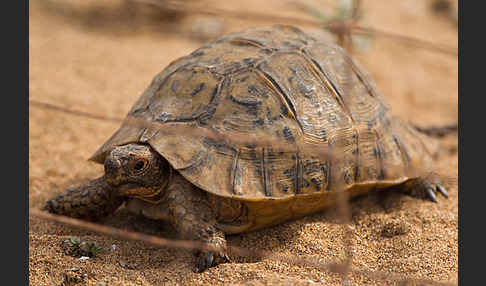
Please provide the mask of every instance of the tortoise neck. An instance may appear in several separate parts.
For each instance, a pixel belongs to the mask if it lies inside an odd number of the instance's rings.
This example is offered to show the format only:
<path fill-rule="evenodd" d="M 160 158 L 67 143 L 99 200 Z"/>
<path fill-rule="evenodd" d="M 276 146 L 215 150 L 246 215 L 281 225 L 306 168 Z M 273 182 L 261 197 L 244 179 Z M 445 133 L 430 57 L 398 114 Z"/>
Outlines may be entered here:
<path fill-rule="evenodd" d="M 160 179 L 161 185 L 153 187 L 152 188 L 154 191 L 148 194 L 140 195 L 135 195 L 136 198 L 153 204 L 157 204 L 166 199 L 168 193 L 167 189 L 173 179 L 173 175 L 174 171 L 172 167 L 165 161 L 164 166 L 160 166 L 163 171 Z"/>

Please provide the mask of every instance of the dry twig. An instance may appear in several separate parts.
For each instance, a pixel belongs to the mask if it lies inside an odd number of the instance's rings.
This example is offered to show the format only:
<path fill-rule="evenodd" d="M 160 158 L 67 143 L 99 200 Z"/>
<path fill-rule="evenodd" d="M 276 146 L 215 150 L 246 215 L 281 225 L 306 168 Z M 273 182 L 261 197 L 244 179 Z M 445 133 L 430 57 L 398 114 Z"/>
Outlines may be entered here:
<path fill-rule="evenodd" d="M 29 216 L 38 217 L 47 220 L 68 225 L 77 228 L 128 240 L 142 241 L 151 245 L 159 247 L 166 247 L 193 250 L 196 249 L 216 252 L 220 250 L 210 245 L 199 241 L 178 240 L 174 240 L 116 228 L 108 226 L 73 218 L 52 214 L 35 209 L 30 209 Z M 288 263 L 292 265 L 311 266 L 321 270 L 336 273 L 343 273 L 344 269 L 343 264 L 337 263 L 325 263 L 314 257 L 299 257 L 277 254 L 269 251 L 244 248 L 228 245 L 227 250 L 234 255 L 243 256 L 249 256 L 262 259 L 264 258 Z M 427 285 L 450 285 L 452 284 L 441 283 L 430 280 L 408 278 L 404 276 L 396 274 L 378 271 L 371 271 L 349 268 L 350 272 L 360 275 L 367 275 L 370 277 L 381 280 L 402 281 L 421 283 L 427 283 Z"/>

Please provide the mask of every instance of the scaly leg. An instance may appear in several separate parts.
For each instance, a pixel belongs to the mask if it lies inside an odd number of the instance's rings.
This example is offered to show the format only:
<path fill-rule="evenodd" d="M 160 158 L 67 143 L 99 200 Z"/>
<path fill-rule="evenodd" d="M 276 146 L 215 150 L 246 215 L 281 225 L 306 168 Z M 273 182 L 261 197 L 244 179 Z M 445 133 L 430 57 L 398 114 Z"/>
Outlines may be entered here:
<path fill-rule="evenodd" d="M 181 176 L 177 176 L 169 187 L 168 203 L 169 219 L 174 227 L 184 239 L 201 241 L 213 245 L 222 252 L 200 251 L 196 251 L 196 271 L 201 272 L 210 267 L 229 261 L 229 257 L 225 254 L 226 246 L 226 241 L 224 233 L 215 227 L 216 221 L 216 216 L 207 197 L 207 194 L 188 182 Z"/>
<path fill-rule="evenodd" d="M 114 212 L 123 202 L 123 198 L 115 195 L 115 191 L 106 183 L 103 177 L 100 177 L 89 182 L 88 184 L 68 189 L 67 191 L 58 195 L 47 202 L 43 209 L 51 213 L 77 218 L 85 219 L 94 221 L 102 218 Z"/>
<path fill-rule="evenodd" d="M 436 191 L 446 198 L 448 198 L 448 193 L 442 185 L 442 181 L 436 176 L 431 175 L 429 176 L 412 179 L 404 183 L 401 187 L 402 191 L 407 194 L 411 196 L 430 200 L 433 202 L 437 203 Z"/>

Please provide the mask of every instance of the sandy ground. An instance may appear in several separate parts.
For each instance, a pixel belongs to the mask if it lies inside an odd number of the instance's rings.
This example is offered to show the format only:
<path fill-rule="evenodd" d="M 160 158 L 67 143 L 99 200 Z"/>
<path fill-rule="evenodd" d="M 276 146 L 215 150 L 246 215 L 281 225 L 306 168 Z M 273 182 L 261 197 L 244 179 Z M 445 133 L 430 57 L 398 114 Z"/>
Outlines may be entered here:
<path fill-rule="evenodd" d="M 171 27 L 159 30 L 139 27 L 133 32 L 82 26 L 71 13 L 72 22 L 48 13 L 35 1 L 30 1 L 29 69 L 30 99 L 51 103 L 73 109 L 111 117 L 123 117 L 154 76 L 170 62 L 200 46 L 202 42 L 186 36 L 199 32 L 201 26 L 207 27 L 208 37 L 250 26 L 270 25 L 270 22 L 252 22 L 230 18 L 216 19 L 202 16 L 185 18 L 179 26 L 191 33 L 172 33 Z M 201 284 L 224 285 L 341 285 L 342 277 L 308 266 L 298 266 L 267 259 L 233 257 L 233 262 L 212 268 L 201 274 L 193 273 L 193 258 L 189 251 L 157 248 L 143 242 L 125 241 L 31 217 L 29 223 L 29 276 L 31 285 L 59 285 L 71 280 L 74 285 L 197 285 Z M 370 195 L 351 202 L 353 237 L 353 267 L 358 270 L 390 272 L 408 277 L 455 283 L 458 278 L 458 191 L 456 182 L 458 166 L 456 134 L 440 140 L 441 152 L 437 162 L 437 170 L 448 178 L 449 199 L 439 198 L 439 204 L 431 203 L 392 193 L 384 196 Z M 367 45 L 357 49 L 356 57 L 373 76 L 378 87 L 389 101 L 395 114 L 406 120 L 424 126 L 446 124 L 457 122 L 458 70 L 457 57 L 415 48 L 376 35 Z M 117 123 L 95 120 L 31 106 L 29 113 L 29 207 L 38 210 L 45 201 L 68 186 L 81 183 L 102 173 L 102 167 L 86 160 L 118 127 Z M 340 262 L 343 254 L 343 228 L 334 210 L 328 211 L 261 231 L 228 237 L 229 243 L 236 246 L 267 250 L 296 257 L 318 257 L 327 262 Z M 363 1 L 363 24 L 457 47 L 457 27 L 447 19 L 430 11 L 430 1 L 403 0 L 399 1 Z M 288 5 L 287 1 L 267 1 L 255 0 L 235 1 L 197 0 L 211 7 L 254 11 L 306 18 L 310 17 Z M 175 239 L 171 226 L 134 216 L 121 209 L 102 224 Z M 72 236 L 96 243 L 107 250 L 87 260 L 65 255 L 60 244 Z M 397 281 L 373 279 L 369 274 L 351 274 L 346 285 L 396 285 Z M 327 9 L 333 1 L 306 1 L 321 9 Z M 384 235 L 387 231 L 398 232 L 389 236 Z"/>

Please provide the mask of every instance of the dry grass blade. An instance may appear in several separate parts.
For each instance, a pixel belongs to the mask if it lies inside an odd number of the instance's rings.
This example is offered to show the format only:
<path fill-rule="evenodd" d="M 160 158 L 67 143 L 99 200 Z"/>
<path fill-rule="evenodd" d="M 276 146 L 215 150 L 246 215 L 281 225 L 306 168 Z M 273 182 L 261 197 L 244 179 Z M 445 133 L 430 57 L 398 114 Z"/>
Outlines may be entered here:
<path fill-rule="evenodd" d="M 458 123 L 456 122 L 455 124 L 445 125 L 446 126 L 432 127 L 422 127 L 414 125 L 414 128 L 421 132 L 422 133 L 426 134 L 429 136 L 439 137 L 443 137 L 453 132 L 458 132 Z"/>
<path fill-rule="evenodd" d="M 361 35 L 384 37 L 405 44 L 418 48 L 445 54 L 452 56 L 458 56 L 457 48 L 444 44 L 434 43 L 426 40 L 382 30 L 372 27 L 364 27 L 356 24 L 359 17 L 359 9 L 361 5 L 360 1 L 355 1 L 356 3 L 351 12 L 351 22 L 347 21 L 333 21 L 327 22 L 303 18 L 256 12 L 231 10 L 197 5 L 184 5 L 179 1 L 170 1 L 142 0 L 132 0 L 127 2 L 136 4 L 147 5 L 154 9 L 158 9 L 162 11 L 170 11 L 190 14 L 203 15 L 221 18 L 231 18 L 245 20 L 254 22 L 289 23 L 299 26 L 312 26 L 332 30 L 330 31 L 342 30 L 343 26 L 351 29 L 351 33 Z M 42 2 L 50 3 L 49 1 L 43 0 Z"/>
<path fill-rule="evenodd" d="M 29 100 L 30 105 L 43 109 L 47 109 L 87 118 L 109 122 L 122 123 L 139 127 L 150 128 L 156 127 L 159 134 L 164 134 L 168 135 L 186 133 L 194 137 L 201 136 L 217 141 L 224 142 L 231 145 L 242 146 L 256 144 L 259 146 L 266 146 L 275 151 L 290 152 L 292 153 L 301 152 L 312 155 L 324 161 L 329 160 L 335 160 L 341 157 L 342 151 L 340 147 L 331 147 L 321 144 L 317 145 L 306 141 L 297 141 L 293 144 L 282 142 L 279 138 L 264 134 L 255 133 L 251 134 L 243 134 L 232 131 L 226 131 L 223 133 L 215 129 L 199 128 L 195 129 L 188 126 L 175 123 L 163 123 L 144 120 L 145 119 L 131 117 L 124 119 L 116 117 L 110 117 L 94 114 L 88 112 L 73 110 L 56 105 L 35 100 Z M 433 170 L 416 167 L 405 170 L 394 165 L 385 166 L 388 172 L 406 172 L 403 174 L 410 177 L 425 176 L 433 172 Z M 440 174 L 440 177 L 451 184 L 456 184 L 457 179 Z"/>
<path fill-rule="evenodd" d="M 30 209 L 28 214 L 45 219 L 61 223 L 74 227 L 116 237 L 130 240 L 143 241 L 152 245 L 160 247 L 167 247 L 187 249 L 197 249 L 217 252 L 219 249 L 209 244 L 197 241 L 179 240 L 172 240 L 131 231 L 116 228 L 95 223 L 69 217 L 56 215 L 35 209 Z M 232 250 L 238 255 L 247 255 L 249 254 L 246 250 L 235 248 Z"/>
<path fill-rule="evenodd" d="M 320 146 L 316 149 L 316 145 L 306 142 L 298 142 L 291 144 L 282 143 L 280 139 L 269 136 L 261 136 L 257 133 L 249 134 L 243 134 L 226 130 L 224 134 L 219 131 L 212 129 L 200 128 L 196 129 L 183 125 L 175 123 L 164 123 L 148 121 L 140 118 L 129 117 L 125 120 L 125 124 L 146 128 L 157 127 L 159 134 L 180 134 L 185 132 L 194 136 L 203 136 L 217 141 L 221 141 L 241 146 L 255 144 L 257 143 L 262 146 L 271 146 L 272 149 L 288 152 L 308 152 L 322 158 L 332 159 L 333 154 L 338 154 L 339 150 L 331 150 L 325 146 Z M 29 103 L 36 107 L 58 111 L 78 116 L 99 120 L 120 123 L 124 121 L 122 118 L 108 117 L 81 111 L 77 111 L 51 104 L 30 99 Z"/>
<path fill-rule="evenodd" d="M 149 244 L 159 247 L 167 247 L 192 250 L 196 249 L 201 250 L 218 251 L 219 249 L 215 248 L 209 244 L 197 241 L 179 240 L 173 240 L 131 231 L 116 228 L 86 221 L 52 214 L 35 209 L 29 209 L 29 216 L 35 216 L 47 220 L 94 232 L 128 240 L 142 241 Z M 377 271 L 370 271 L 350 268 L 338 263 L 325 263 L 315 257 L 309 258 L 296 257 L 287 255 L 281 255 L 268 251 L 244 248 L 228 245 L 229 252 L 235 255 L 242 256 L 249 256 L 257 258 L 263 258 L 280 261 L 295 265 L 308 266 L 314 267 L 321 270 L 336 273 L 342 273 L 346 271 L 358 274 L 363 274 L 373 278 L 381 280 L 402 281 L 421 283 L 425 283 L 428 285 L 452 285 L 429 280 L 408 278 L 401 275 Z"/>
<path fill-rule="evenodd" d="M 351 15 L 351 18 L 353 22 L 357 22 L 357 21 L 361 14 L 361 9 L 362 5 L 361 0 L 354 0 L 353 3 L 353 7 Z"/>
<path fill-rule="evenodd" d="M 171 135 L 176 134 L 186 133 L 196 137 L 199 136 L 231 145 L 242 146 L 255 144 L 259 146 L 266 146 L 275 151 L 297 153 L 301 152 L 312 155 L 324 161 L 332 161 L 340 158 L 343 150 L 339 147 L 330 147 L 322 144 L 316 145 L 311 142 L 303 141 L 296 141 L 293 145 L 282 141 L 278 137 L 274 137 L 267 134 L 260 134 L 256 133 L 248 134 L 242 134 L 237 132 L 227 131 L 223 133 L 215 129 L 199 128 L 195 129 L 188 126 L 175 123 L 164 123 L 149 121 L 139 118 L 130 117 L 126 119 L 115 117 L 110 117 L 94 114 L 88 112 L 73 110 L 52 104 L 33 100 L 29 100 L 30 105 L 40 108 L 53 110 L 77 116 L 109 122 L 122 123 L 140 127 L 149 128 L 157 127 L 159 134 Z M 430 169 L 421 168 L 417 166 L 406 170 L 398 166 L 392 165 L 386 165 L 385 167 L 389 173 L 398 172 L 405 172 L 404 175 L 410 177 L 426 176 L 434 172 Z M 457 185 L 457 179 L 443 174 L 438 175 L 449 185 Z M 347 206 L 340 203 L 339 209 L 345 211 L 342 216 L 347 218 L 345 221 L 349 220 L 349 210 L 345 212 Z M 343 197 L 341 202 L 347 202 L 347 198 Z"/>
<path fill-rule="evenodd" d="M 446 54 L 452 56 L 458 56 L 457 48 L 452 47 L 448 45 L 435 43 L 421 39 L 415 38 L 408 36 L 382 30 L 377 28 L 356 26 L 352 28 L 354 34 L 362 35 L 375 36 L 382 37 L 390 39 L 418 48 L 425 49 L 430 51 L 435 52 Z"/>
<path fill-rule="evenodd" d="M 78 111 L 69 109 L 56 105 L 35 100 L 29 99 L 29 105 L 35 106 L 40 108 L 53 110 L 66 113 L 77 116 L 79 116 L 87 118 L 99 120 L 119 123 L 123 121 L 123 118 L 111 117 L 103 116 L 81 111 Z"/>
<path fill-rule="evenodd" d="M 295 25 L 314 26 L 326 29 L 336 30 L 344 24 L 334 21 L 325 24 L 321 21 L 311 20 L 300 18 L 267 14 L 263 13 L 234 11 L 213 7 L 209 8 L 199 7 L 195 8 L 187 7 L 183 7 L 179 5 L 169 7 L 172 9 L 184 9 L 184 13 L 211 15 L 209 16 L 222 17 L 228 17 L 249 20 L 282 23 L 292 23 Z M 368 35 L 383 37 L 399 41 L 402 43 L 410 45 L 415 47 L 446 54 L 453 56 L 458 56 L 458 49 L 444 44 L 439 44 L 409 36 L 402 35 L 395 33 L 385 31 L 371 27 L 364 27 L 354 24 L 351 28 L 351 32 L 357 34 Z M 358 3 L 352 8 L 352 21 L 355 22 L 358 18 L 361 5 L 360 1 L 353 1 Z M 150 3 L 155 6 L 162 8 L 161 4 L 153 0 L 135 0 L 142 3 Z"/>
<path fill-rule="evenodd" d="M 343 240 L 346 258 L 345 256 L 344 268 L 342 274 L 343 282 L 347 277 L 353 262 L 353 242 L 355 235 L 351 223 L 352 216 L 349 204 L 348 192 L 339 192 L 338 197 L 338 205 L 340 216 L 343 221 L 344 232 L 343 233 Z M 351 9 L 352 13 L 349 20 L 350 24 L 343 29 L 338 31 L 338 38 L 341 43 L 341 45 L 351 56 L 353 53 L 353 48 L 351 34 L 351 28 L 357 20 L 357 16 L 360 12 L 360 0 L 355 0 Z M 346 81 L 346 84 L 343 86 L 344 94 L 349 94 L 352 87 L 350 81 Z M 352 77 L 352 71 L 350 65 L 345 65 L 345 73 L 348 79 Z M 339 186 L 340 188 L 345 189 L 345 186 Z M 344 183 L 340 180 L 336 180 L 342 184 Z M 354 159 L 359 160 L 358 156 Z M 359 165 L 358 161 L 357 165 Z"/>

